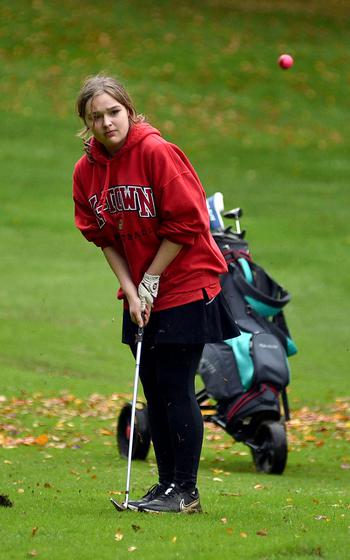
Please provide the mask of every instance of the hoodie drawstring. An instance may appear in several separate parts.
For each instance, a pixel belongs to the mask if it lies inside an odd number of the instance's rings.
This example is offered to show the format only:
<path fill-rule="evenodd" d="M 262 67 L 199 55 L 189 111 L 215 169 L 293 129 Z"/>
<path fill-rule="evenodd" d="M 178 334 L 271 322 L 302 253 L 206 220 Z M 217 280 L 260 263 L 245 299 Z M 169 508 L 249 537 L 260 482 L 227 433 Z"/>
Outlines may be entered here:
<path fill-rule="evenodd" d="M 104 207 L 107 199 L 109 186 L 110 178 L 110 167 L 111 161 L 107 159 L 106 164 L 106 174 L 104 184 L 101 195 L 100 202 L 101 209 L 101 213 L 105 220 L 108 221 L 107 214 L 105 211 Z"/>

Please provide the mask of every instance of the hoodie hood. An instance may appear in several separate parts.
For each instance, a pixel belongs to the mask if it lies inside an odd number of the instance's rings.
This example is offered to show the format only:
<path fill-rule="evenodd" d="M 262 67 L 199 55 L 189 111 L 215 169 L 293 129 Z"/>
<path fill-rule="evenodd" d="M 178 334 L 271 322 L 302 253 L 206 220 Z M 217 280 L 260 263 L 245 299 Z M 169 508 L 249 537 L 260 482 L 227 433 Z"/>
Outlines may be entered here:
<path fill-rule="evenodd" d="M 122 147 L 112 156 L 108 154 L 104 146 L 93 137 L 84 143 L 84 149 L 88 159 L 92 163 L 100 164 L 106 167 L 106 171 L 105 178 L 100 200 L 101 207 L 104 208 L 105 203 L 108 193 L 110 178 L 110 167 L 112 163 L 119 160 L 126 153 L 139 143 L 143 141 L 147 136 L 154 135 L 160 136 L 161 135 L 159 131 L 147 123 L 137 123 L 130 127 L 126 140 Z M 108 220 L 107 215 L 104 219 Z M 102 212 L 104 214 L 103 209 Z"/>
<path fill-rule="evenodd" d="M 153 135 L 161 136 L 160 132 L 149 124 L 144 122 L 132 125 L 129 130 L 126 140 L 122 147 L 112 156 L 108 154 L 103 144 L 98 141 L 93 137 L 84 142 L 84 150 L 90 163 L 99 163 L 108 166 L 112 162 L 117 160 L 148 136 Z"/>

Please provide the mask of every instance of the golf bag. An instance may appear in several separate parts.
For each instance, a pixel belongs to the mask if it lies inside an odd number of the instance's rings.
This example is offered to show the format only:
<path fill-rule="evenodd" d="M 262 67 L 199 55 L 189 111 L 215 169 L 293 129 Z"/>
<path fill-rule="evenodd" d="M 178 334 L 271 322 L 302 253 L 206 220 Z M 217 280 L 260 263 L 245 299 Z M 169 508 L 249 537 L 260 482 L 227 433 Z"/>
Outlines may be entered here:
<path fill-rule="evenodd" d="M 252 450 L 255 463 L 258 470 L 279 473 L 283 472 L 287 457 L 287 446 L 285 428 L 281 408 L 281 400 L 283 405 L 284 419 L 289 419 L 289 409 L 286 388 L 290 381 L 290 370 L 287 358 L 297 351 L 287 326 L 284 314 L 284 308 L 291 298 L 290 294 L 267 274 L 265 270 L 253 261 L 248 245 L 244 238 L 246 233 L 240 231 L 239 218 L 242 213 L 238 208 L 223 215 L 235 219 L 237 231 L 233 232 L 231 227 L 224 229 L 215 217 L 215 206 L 210 198 L 208 204 L 212 204 L 211 223 L 215 225 L 212 234 L 228 264 L 228 272 L 222 276 L 221 280 L 223 296 L 241 331 L 241 336 L 219 343 L 206 345 L 199 365 L 199 373 L 203 380 L 205 388 L 196 398 L 203 404 L 208 396 L 216 401 L 216 414 L 209 414 L 207 419 L 220 425 L 237 440 L 247 444 Z M 265 451 L 269 448 L 267 453 L 261 451 L 262 442 Z"/>

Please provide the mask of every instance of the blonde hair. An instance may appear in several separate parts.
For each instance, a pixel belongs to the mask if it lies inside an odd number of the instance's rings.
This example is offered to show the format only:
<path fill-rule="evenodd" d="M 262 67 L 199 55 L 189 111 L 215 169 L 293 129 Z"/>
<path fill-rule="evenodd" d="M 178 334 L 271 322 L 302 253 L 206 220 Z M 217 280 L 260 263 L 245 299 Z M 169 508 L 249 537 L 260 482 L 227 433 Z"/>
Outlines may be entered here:
<path fill-rule="evenodd" d="M 77 135 L 85 139 L 89 134 L 89 127 L 86 121 L 86 112 L 87 104 L 97 96 L 103 93 L 107 93 L 126 108 L 128 113 L 130 123 L 133 124 L 145 121 L 144 115 L 138 114 L 131 98 L 124 86 L 113 77 L 101 74 L 88 77 L 84 82 L 81 88 L 76 104 L 77 112 L 79 116 L 83 121 L 85 126 Z"/>

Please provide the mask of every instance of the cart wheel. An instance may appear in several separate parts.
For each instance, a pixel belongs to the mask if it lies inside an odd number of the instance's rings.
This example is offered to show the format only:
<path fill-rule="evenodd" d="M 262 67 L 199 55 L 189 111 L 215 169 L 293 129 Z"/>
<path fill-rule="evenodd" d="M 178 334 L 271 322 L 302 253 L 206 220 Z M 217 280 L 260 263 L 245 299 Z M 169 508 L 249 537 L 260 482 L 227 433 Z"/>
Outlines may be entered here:
<path fill-rule="evenodd" d="M 139 459 L 144 460 L 147 456 L 150 446 L 151 439 L 150 432 L 147 406 L 139 401 L 136 406 L 135 417 L 135 427 L 133 443 L 132 459 Z M 132 407 L 131 403 L 127 403 L 121 410 L 117 424 L 116 437 L 118 448 L 121 456 L 127 458 L 129 446 L 131 417 Z"/>
<path fill-rule="evenodd" d="M 288 449 L 287 448 L 287 440 L 285 428 L 282 423 L 274 421 L 265 421 L 257 429 L 254 439 L 254 443 L 259 449 L 252 449 L 253 458 L 256 469 L 260 472 L 264 472 L 268 474 L 282 474 L 286 466 Z"/>

